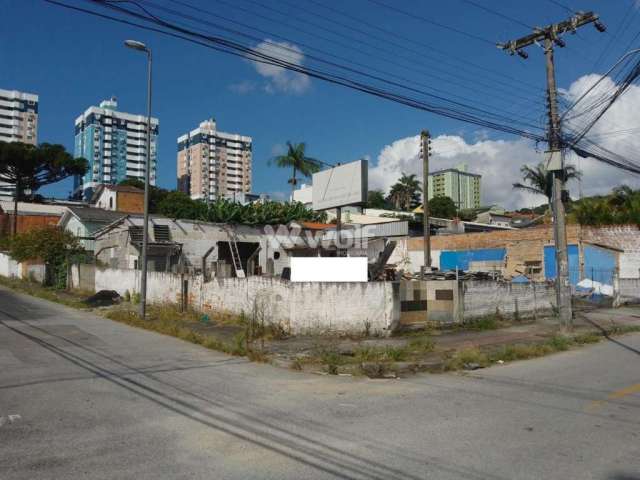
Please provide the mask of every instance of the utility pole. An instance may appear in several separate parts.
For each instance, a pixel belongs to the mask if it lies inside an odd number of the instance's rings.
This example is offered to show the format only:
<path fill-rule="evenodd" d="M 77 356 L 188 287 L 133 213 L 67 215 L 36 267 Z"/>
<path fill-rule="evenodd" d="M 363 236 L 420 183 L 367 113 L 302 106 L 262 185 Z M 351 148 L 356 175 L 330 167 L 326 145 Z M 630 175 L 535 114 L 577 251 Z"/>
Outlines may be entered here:
<path fill-rule="evenodd" d="M 423 242 L 424 256 L 424 266 L 422 269 L 422 279 L 424 279 L 426 273 L 431 271 L 431 256 L 430 233 L 429 210 L 429 190 L 428 185 L 429 173 L 430 137 L 430 132 L 424 129 L 421 133 L 421 154 L 423 162 L 423 232 L 424 238 Z"/>
<path fill-rule="evenodd" d="M 498 44 L 498 48 L 505 50 L 512 55 L 516 54 L 525 59 L 529 56 L 522 48 L 535 44 L 543 46 L 546 60 L 546 69 L 548 112 L 549 118 L 548 141 L 549 149 L 546 153 L 546 167 L 553 177 L 552 194 L 552 204 L 554 231 L 556 270 L 556 297 L 561 326 L 570 330 L 572 323 L 571 288 L 570 290 L 565 212 L 563 200 L 564 192 L 564 179 L 565 175 L 563 146 L 560 119 L 558 112 L 554 59 L 554 45 L 562 47 L 566 45 L 561 35 L 567 32 L 575 34 L 578 28 L 593 22 L 598 31 L 605 32 L 605 27 L 599 21 L 599 16 L 591 12 L 579 12 L 567 20 L 541 28 L 536 28 L 533 33 L 519 39 L 502 44 Z"/>

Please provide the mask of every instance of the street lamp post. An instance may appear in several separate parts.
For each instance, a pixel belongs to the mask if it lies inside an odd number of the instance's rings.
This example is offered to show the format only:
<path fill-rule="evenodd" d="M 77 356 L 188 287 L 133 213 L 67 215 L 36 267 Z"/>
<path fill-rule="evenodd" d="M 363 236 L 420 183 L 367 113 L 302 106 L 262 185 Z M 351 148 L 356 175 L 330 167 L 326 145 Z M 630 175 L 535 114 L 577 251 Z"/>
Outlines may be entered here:
<path fill-rule="evenodd" d="M 143 234 L 142 257 L 141 273 L 140 296 L 140 317 L 144 319 L 146 313 L 147 269 L 148 235 L 149 198 L 150 182 L 151 158 L 151 110 L 152 88 L 152 56 L 151 51 L 144 43 L 133 40 L 128 40 L 124 42 L 126 47 L 146 53 L 148 61 L 147 96 L 147 115 L 146 138 L 146 156 L 145 173 Z"/>

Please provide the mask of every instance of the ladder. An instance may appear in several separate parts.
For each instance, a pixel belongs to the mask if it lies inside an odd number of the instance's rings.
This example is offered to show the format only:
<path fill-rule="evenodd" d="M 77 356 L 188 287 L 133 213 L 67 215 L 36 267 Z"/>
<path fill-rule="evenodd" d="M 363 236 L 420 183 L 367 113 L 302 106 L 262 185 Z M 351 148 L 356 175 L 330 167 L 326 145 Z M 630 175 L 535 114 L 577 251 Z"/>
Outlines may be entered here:
<path fill-rule="evenodd" d="M 239 252 L 237 243 L 235 237 L 230 236 L 230 240 L 228 242 L 231 254 L 233 264 L 237 278 L 246 278 L 245 272 L 242 267 L 241 260 Z"/>

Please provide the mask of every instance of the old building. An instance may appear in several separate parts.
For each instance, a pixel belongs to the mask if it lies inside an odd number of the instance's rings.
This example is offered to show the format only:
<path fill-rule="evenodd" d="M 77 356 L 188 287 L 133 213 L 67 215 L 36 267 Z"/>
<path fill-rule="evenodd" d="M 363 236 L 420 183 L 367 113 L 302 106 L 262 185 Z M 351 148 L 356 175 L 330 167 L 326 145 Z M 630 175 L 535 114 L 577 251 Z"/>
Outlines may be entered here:
<path fill-rule="evenodd" d="M 68 231 L 78 238 L 80 243 L 84 249 L 91 252 L 94 251 L 94 236 L 95 232 L 121 218 L 127 214 L 100 208 L 94 208 L 86 206 L 69 206 L 58 221 L 57 225 L 64 230 Z"/>
<path fill-rule="evenodd" d="M 23 202 L 18 202 L 17 233 L 22 233 L 33 230 L 56 225 L 66 210 L 66 206 Z M 0 201 L 0 235 L 7 235 L 11 233 L 12 229 L 14 209 L 14 203 L 11 201 Z"/>
<path fill-rule="evenodd" d="M 555 250 L 552 225 L 543 225 L 525 229 L 463 234 L 431 237 L 433 266 L 442 270 L 470 270 L 497 271 L 507 279 L 522 275 L 534 281 L 552 280 L 556 277 L 555 262 Z M 640 228 L 635 225 L 596 227 L 586 227 L 570 224 L 567 229 L 570 278 L 573 285 L 586 278 L 611 284 L 614 275 L 624 278 L 640 278 Z M 418 271 L 422 265 L 423 239 L 418 236 L 400 242 L 391 260 L 399 265 L 404 265 L 407 270 Z"/>
<path fill-rule="evenodd" d="M 118 212 L 129 213 L 143 213 L 144 209 L 144 190 L 132 186 L 120 185 L 99 185 L 96 189 L 90 201 L 91 205 L 96 208 Z"/>

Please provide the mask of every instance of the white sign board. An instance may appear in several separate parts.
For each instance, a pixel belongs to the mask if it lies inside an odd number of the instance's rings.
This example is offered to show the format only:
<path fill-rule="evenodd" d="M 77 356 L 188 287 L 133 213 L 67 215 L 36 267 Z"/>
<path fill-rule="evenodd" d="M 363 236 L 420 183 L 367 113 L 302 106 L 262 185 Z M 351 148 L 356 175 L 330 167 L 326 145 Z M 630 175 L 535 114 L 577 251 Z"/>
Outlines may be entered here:
<path fill-rule="evenodd" d="M 367 199 L 368 177 L 368 160 L 359 160 L 354 162 L 335 167 L 313 174 L 313 210 L 322 210 L 344 206 L 361 204 L 365 203 Z"/>
<path fill-rule="evenodd" d="M 368 282 L 368 257 L 290 257 L 291 278 L 291 282 Z"/>

